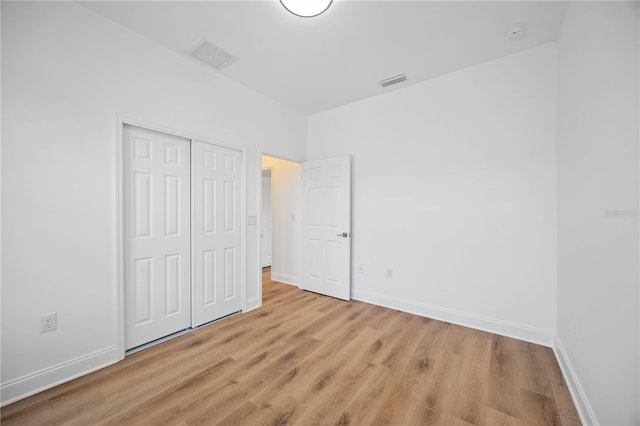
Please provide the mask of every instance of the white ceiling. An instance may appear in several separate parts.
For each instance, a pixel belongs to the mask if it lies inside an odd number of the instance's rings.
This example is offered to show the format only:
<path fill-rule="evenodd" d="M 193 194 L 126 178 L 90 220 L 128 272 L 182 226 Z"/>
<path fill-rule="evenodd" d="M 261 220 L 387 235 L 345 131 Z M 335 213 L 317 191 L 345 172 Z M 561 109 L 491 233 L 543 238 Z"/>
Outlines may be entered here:
<path fill-rule="evenodd" d="M 236 56 L 240 59 L 220 71 L 211 68 L 212 73 L 219 72 L 302 113 L 311 114 L 390 91 L 450 72 L 551 41 L 556 40 L 566 3 L 551 1 L 445 1 L 374 1 L 336 0 L 325 14 L 315 18 L 299 18 L 287 12 L 277 0 L 237 1 L 95 1 L 82 3 L 87 7 L 160 43 L 190 60 L 187 52 L 204 37 Z M 523 39 L 511 40 L 505 36 L 507 28 L 518 23 L 526 24 L 527 30 Z M 377 81 L 404 72 L 409 81 L 383 89 Z"/>

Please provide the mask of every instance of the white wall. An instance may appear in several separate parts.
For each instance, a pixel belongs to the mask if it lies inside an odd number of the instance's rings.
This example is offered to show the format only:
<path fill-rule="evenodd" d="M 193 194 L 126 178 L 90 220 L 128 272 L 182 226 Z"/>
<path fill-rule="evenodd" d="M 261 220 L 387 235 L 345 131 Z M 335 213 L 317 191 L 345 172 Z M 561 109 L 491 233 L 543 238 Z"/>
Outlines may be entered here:
<path fill-rule="evenodd" d="M 639 324 L 638 219 L 639 168 L 638 164 L 639 122 L 639 23 L 637 2 L 571 2 L 567 8 L 558 44 L 558 273 L 557 352 L 565 370 L 570 376 L 570 383 L 583 418 L 587 424 L 623 425 L 640 423 L 638 407 Z"/>
<path fill-rule="evenodd" d="M 556 216 L 555 163 L 555 45 L 549 44 L 469 68 L 406 88 L 308 117 L 308 159 L 349 154 L 353 156 L 352 237 L 353 294 L 355 298 L 550 345 L 555 325 Z M 386 267 L 393 267 L 393 278 L 385 278 Z M 359 264 L 364 267 L 364 274 L 358 273 Z"/>
<path fill-rule="evenodd" d="M 247 149 L 247 215 L 259 215 L 260 152 L 264 150 L 293 159 L 304 158 L 305 117 L 236 83 L 206 67 L 179 56 L 77 4 L 69 2 L 2 2 L 2 265 L 2 403 L 118 359 L 116 303 L 116 162 L 117 116 L 130 117 L 191 135 Z M 260 305 L 259 226 L 249 226 L 247 238 L 249 308 Z M 58 313 L 58 331 L 39 335 L 39 316 L 54 311 Z"/>
<path fill-rule="evenodd" d="M 2 319 L 2 402 L 8 401 L 118 359 L 116 319 L 116 164 L 117 116 L 131 117 L 190 135 L 247 148 L 247 215 L 259 215 L 260 151 L 294 159 L 353 154 L 353 291 L 356 298 L 547 344 L 556 328 L 556 256 L 555 45 L 546 45 L 460 71 L 398 91 L 313 116 L 308 119 L 205 68 L 180 57 L 74 3 L 2 2 Z M 638 423 L 638 3 L 572 3 L 568 8 L 558 47 L 558 228 L 557 350 L 584 419 L 605 424 Z M 249 307 L 259 306 L 259 229 L 250 225 L 247 237 Z M 273 257 L 291 260 L 280 268 L 282 276 L 299 277 L 299 226 L 284 215 L 290 247 Z M 39 335 L 39 315 L 57 310 L 59 331 Z M 281 208 L 299 217 L 299 202 Z M 385 278 L 385 267 L 394 268 L 394 278 Z"/>
<path fill-rule="evenodd" d="M 273 280 L 296 285 L 300 284 L 300 255 L 301 223 L 300 219 L 301 209 L 301 165 L 298 163 L 264 155 L 262 159 L 262 168 L 272 168 L 273 196 L 273 256 L 271 274 Z"/>

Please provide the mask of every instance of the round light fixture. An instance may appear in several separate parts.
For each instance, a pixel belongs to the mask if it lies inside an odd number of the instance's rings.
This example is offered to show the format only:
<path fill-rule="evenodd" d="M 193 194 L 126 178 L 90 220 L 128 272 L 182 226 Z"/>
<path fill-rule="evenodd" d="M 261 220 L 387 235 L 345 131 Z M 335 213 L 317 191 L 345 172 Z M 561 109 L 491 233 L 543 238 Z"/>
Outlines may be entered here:
<path fill-rule="evenodd" d="M 297 16 L 308 18 L 318 16 L 327 10 L 334 0 L 280 0 L 280 2 L 286 10 Z"/>

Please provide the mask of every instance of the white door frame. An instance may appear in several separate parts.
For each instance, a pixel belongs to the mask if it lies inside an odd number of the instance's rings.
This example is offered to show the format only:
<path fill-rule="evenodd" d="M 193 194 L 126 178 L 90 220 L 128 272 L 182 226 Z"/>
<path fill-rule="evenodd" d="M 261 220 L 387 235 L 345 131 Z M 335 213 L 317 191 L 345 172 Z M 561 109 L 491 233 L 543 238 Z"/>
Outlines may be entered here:
<path fill-rule="evenodd" d="M 214 138 L 168 128 L 136 119 L 117 115 L 115 132 L 116 136 L 115 151 L 116 158 L 115 167 L 116 228 L 115 243 L 116 255 L 115 259 L 116 285 L 116 322 L 115 327 L 117 346 L 116 352 L 120 355 L 119 360 L 124 359 L 125 353 L 125 312 L 124 287 L 125 283 L 124 270 L 124 222 L 123 151 L 124 138 L 123 129 L 125 124 L 135 126 L 184 138 L 235 150 L 241 152 L 241 201 L 240 205 L 241 225 L 241 291 L 242 309 L 244 313 L 247 309 L 246 268 L 247 263 L 246 246 L 246 210 L 247 150 L 246 146 L 238 147 Z M 260 284 L 260 302 L 262 299 L 262 293 Z M 258 174 L 261 180 L 261 166 Z M 261 198 L 261 189 L 259 191 Z"/>
<path fill-rule="evenodd" d="M 272 236 L 271 241 L 271 268 L 273 265 L 273 261 L 274 255 L 273 248 L 275 244 L 274 243 L 275 228 L 274 221 L 274 213 L 275 209 L 274 202 L 274 169 L 272 166 L 264 167 L 263 168 L 261 164 L 261 174 L 266 170 L 270 170 L 270 181 L 271 203 L 271 208 L 272 228 L 271 232 Z M 262 181 L 261 179 L 260 192 L 260 231 L 261 238 L 260 251 L 260 265 L 262 269 L 262 261 L 263 257 L 262 248 L 263 233 L 262 224 L 262 206 L 263 200 L 262 185 Z M 262 164 L 262 155 L 260 158 Z"/>

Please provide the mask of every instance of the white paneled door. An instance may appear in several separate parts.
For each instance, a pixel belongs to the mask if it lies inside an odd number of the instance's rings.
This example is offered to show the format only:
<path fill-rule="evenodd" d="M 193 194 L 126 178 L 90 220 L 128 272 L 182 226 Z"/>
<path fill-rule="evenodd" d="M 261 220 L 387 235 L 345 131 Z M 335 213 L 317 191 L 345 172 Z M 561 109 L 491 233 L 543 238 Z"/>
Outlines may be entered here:
<path fill-rule="evenodd" d="M 125 125 L 123 132 L 124 260 L 125 288 L 125 347 L 130 349 L 188 328 L 198 326 L 241 310 L 241 177 L 242 173 L 241 152 L 132 126 Z"/>
<path fill-rule="evenodd" d="M 123 146 L 124 248 L 126 348 L 129 349 L 184 329 L 190 325 L 190 140 L 131 126 L 125 126 Z"/>
<path fill-rule="evenodd" d="M 307 162 L 302 164 L 303 184 L 303 212 L 302 275 L 301 288 L 311 291 L 346 300 L 350 299 L 351 276 L 350 271 L 351 243 L 350 245 L 351 184 L 350 157 L 340 157 Z"/>
<path fill-rule="evenodd" d="M 241 310 L 241 217 L 240 212 L 241 152 L 200 142 L 192 141 L 193 195 L 193 264 L 194 268 L 193 327 L 198 326 L 211 321 Z"/>

